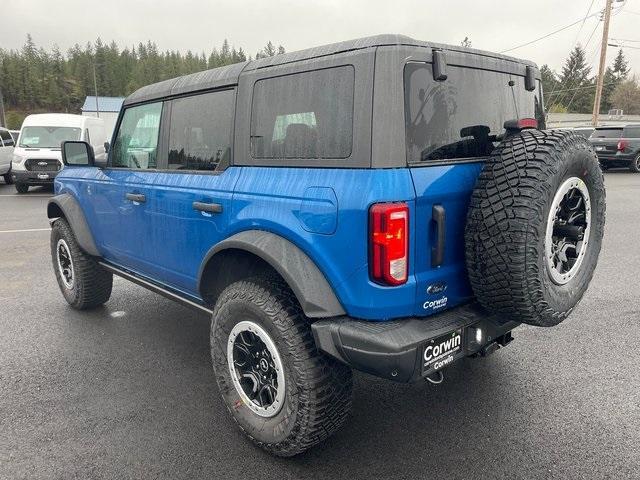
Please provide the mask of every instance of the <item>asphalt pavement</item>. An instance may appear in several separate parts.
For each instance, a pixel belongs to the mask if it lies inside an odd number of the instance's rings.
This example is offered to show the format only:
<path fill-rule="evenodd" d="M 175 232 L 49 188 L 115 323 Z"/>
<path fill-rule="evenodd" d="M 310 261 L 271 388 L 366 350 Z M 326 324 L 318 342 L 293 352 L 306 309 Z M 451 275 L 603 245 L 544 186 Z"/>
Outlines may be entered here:
<path fill-rule="evenodd" d="M 474 478 L 545 479 L 640 479 L 640 175 L 621 171 L 606 172 L 607 202 L 606 238 L 597 271 L 589 291 L 572 316 L 557 328 L 520 327 L 514 332 L 515 342 L 486 359 L 468 359 L 447 369 L 443 385 L 399 385 L 356 372 L 353 415 L 346 427 L 322 445 L 293 459 L 275 459 L 245 441 L 224 409 L 210 366 L 208 337 L 209 319 L 122 279 L 116 279 L 111 300 L 102 308 L 89 312 L 75 312 L 65 303 L 57 287 L 51 266 L 46 204 L 51 191 L 34 188 L 24 196 L 0 182 L 0 479 L 118 479 L 122 478 L 319 479 L 347 478 L 466 479 Z"/>

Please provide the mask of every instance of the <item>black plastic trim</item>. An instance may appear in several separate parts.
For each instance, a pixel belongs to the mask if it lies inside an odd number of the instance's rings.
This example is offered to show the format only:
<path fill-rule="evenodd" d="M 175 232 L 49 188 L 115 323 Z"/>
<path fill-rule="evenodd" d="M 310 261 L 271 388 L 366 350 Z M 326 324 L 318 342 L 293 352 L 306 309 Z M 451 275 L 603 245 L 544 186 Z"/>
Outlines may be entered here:
<path fill-rule="evenodd" d="M 198 291 L 202 293 L 201 279 L 207 263 L 218 253 L 230 249 L 244 250 L 261 258 L 278 272 L 293 291 L 306 316 L 310 318 L 322 318 L 342 316 L 345 312 L 333 289 L 323 274 L 312 259 L 296 245 L 282 237 L 270 232 L 259 230 L 247 230 L 234 235 L 212 247 L 207 254 L 202 262 L 198 276 Z"/>
<path fill-rule="evenodd" d="M 156 284 L 137 275 L 131 272 L 124 270 L 104 261 L 97 262 L 105 269 L 112 273 L 154 292 L 192 309 L 211 315 L 213 311 L 205 305 L 194 300 L 191 300 L 180 294 L 160 285 Z"/>
<path fill-rule="evenodd" d="M 472 303 L 427 317 L 415 317 L 390 321 L 367 321 L 344 317 L 320 320 L 311 324 L 316 346 L 322 351 L 353 368 L 384 378 L 400 382 L 414 382 L 423 376 L 421 357 L 423 349 L 430 341 L 460 328 L 463 332 L 463 347 L 461 353 L 457 354 L 455 360 L 475 354 L 518 326 L 519 322 L 505 321 L 489 314 L 476 304 Z M 476 344 L 472 338 L 465 338 L 465 334 L 470 326 L 483 328 L 484 336 L 481 344 Z"/>
<path fill-rule="evenodd" d="M 70 193 L 65 193 L 54 196 L 49 200 L 47 208 L 47 215 L 50 220 L 64 216 L 69 224 L 81 249 L 91 256 L 99 256 L 100 254 L 97 248 L 91 231 L 86 220 L 83 212 L 77 200 Z"/>

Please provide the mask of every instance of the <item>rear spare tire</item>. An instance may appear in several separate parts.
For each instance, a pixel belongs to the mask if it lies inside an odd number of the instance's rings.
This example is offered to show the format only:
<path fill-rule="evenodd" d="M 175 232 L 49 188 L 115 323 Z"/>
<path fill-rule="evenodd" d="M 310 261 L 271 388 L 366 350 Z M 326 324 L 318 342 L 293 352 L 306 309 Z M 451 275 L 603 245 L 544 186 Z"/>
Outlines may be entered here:
<path fill-rule="evenodd" d="M 478 300 L 485 308 L 507 320 L 513 320 L 537 326 L 554 326 L 565 319 L 583 296 L 593 275 L 601 247 L 605 220 L 605 193 L 603 177 L 596 155 L 585 138 L 569 132 L 525 130 L 504 140 L 485 163 L 472 194 L 465 233 L 467 267 L 472 288 Z"/>

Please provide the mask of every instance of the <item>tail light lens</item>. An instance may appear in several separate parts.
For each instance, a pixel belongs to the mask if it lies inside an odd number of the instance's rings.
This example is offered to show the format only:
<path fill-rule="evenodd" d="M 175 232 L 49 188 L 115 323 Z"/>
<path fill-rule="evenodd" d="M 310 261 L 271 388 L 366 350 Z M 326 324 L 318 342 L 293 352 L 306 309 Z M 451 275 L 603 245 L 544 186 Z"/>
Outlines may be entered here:
<path fill-rule="evenodd" d="M 617 150 L 622 152 L 623 151 L 629 146 L 629 144 L 628 140 L 620 140 L 617 145 Z"/>
<path fill-rule="evenodd" d="M 408 217 L 409 212 L 407 203 L 380 203 L 372 206 L 370 210 L 370 274 L 372 279 L 379 283 L 389 285 L 400 285 L 406 283 L 408 275 Z"/>

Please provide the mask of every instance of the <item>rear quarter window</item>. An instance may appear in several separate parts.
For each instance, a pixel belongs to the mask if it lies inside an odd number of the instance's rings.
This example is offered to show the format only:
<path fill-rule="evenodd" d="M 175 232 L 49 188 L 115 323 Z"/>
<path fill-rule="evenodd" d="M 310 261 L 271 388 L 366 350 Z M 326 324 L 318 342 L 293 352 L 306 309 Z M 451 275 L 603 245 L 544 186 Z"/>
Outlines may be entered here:
<path fill-rule="evenodd" d="M 353 136 L 354 68 L 350 65 L 321 70 L 299 73 L 259 80 L 255 83 L 252 102 L 251 125 L 251 153 L 253 158 L 282 159 L 345 159 L 351 156 Z"/>
<path fill-rule="evenodd" d="M 465 67 L 447 66 L 448 78 L 444 81 L 434 81 L 431 64 L 414 62 L 406 65 L 404 70 L 405 124 L 408 163 L 464 159 L 489 156 L 495 145 L 495 135 L 502 133 L 505 120 L 524 118 L 537 118 L 539 122 L 543 120 L 543 111 L 539 88 L 530 92 L 525 89 L 524 77 L 498 72 Z"/>
<path fill-rule="evenodd" d="M 595 130 L 591 136 L 591 138 L 619 138 L 622 136 L 623 128 L 600 128 Z"/>
<path fill-rule="evenodd" d="M 624 130 L 623 137 L 628 138 L 632 138 L 637 139 L 635 138 L 640 138 L 640 126 L 635 126 L 631 127 L 626 127 Z"/>

